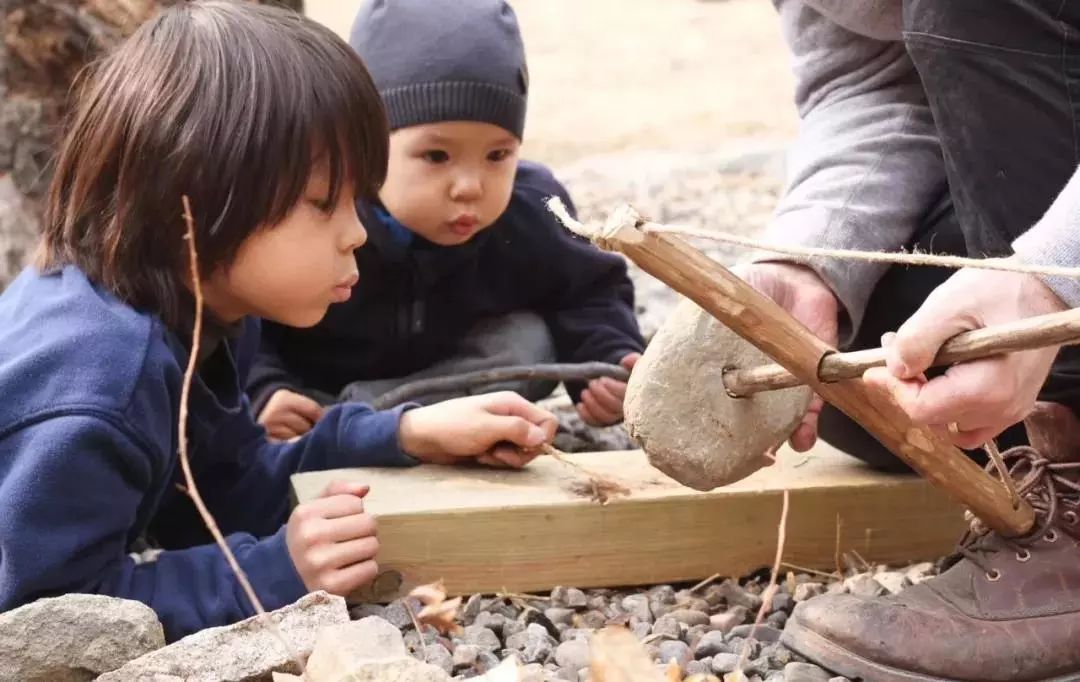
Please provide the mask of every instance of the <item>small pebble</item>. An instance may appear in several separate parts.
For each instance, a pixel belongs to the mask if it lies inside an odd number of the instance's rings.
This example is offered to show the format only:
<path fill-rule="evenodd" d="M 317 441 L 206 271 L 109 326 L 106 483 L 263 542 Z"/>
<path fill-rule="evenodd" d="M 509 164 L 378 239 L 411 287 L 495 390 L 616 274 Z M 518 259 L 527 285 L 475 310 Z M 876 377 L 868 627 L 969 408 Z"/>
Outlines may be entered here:
<path fill-rule="evenodd" d="M 501 614 L 496 614 L 486 611 L 481 611 L 473 621 L 473 625 L 485 627 L 495 632 L 505 634 L 504 630 L 507 620 L 505 616 Z"/>
<path fill-rule="evenodd" d="M 569 588 L 566 592 L 566 596 L 565 603 L 567 607 L 574 609 L 582 609 L 588 607 L 588 599 L 586 595 L 582 590 L 575 588 Z"/>
<path fill-rule="evenodd" d="M 737 669 L 740 659 L 739 654 L 729 653 L 718 653 L 712 659 L 712 671 L 717 674 L 722 675 L 735 671 Z"/>
<path fill-rule="evenodd" d="M 682 634 L 682 639 L 693 649 L 705 634 L 712 631 L 707 625 L 698 625 L 687 629 L 685 633 Z"/>
<path fill-rule="evenodd" d="M 830 678 L 829 682 L 851 682 L 848 678 L 841 676 L 838 676 Z"/>
<path fill-rule="evenodd" d="M 544 628 L 551 637 L 558 638 L 560 633 L 555 624 L 542 612 L 536 609 L 530 608 L 523 613 L 523 620 L 528 625 L 536 624 Z"/>
<path fill-rule="evenodd" d="M 388 605 L 385 609 L 382 617 L 399 629 L 403 629 L 411 626 L 413 621 L 407 608 L 401 600 L 397 600 Z"/>
<path fill-rule="evenodd" d="M 696 660 L 690 660 L 684 667 L 683 673 L 688 676 L 700 675 L 704 675 L 708 673 L 710 669 L 708 665 L 702 661 Z"/>
<path fill-rule="evenodd" d="M 745 650 L 748 659 L 754 659 L 758 657 L 762 645 L 757 639 L 749 640 L 738 637 L 730 637 L 728 641 L 728 646 L 730 651 L 741 656 Z"/>
<path fill-rule="evenodd" d="M 887 592 L 894 595 L 897 594 L 911 584 L 905 575 L 900 572 L 895 572 L 887 571 L 879 573 L 874 576 L 875 581 L 881 585 Z"/>
<path fill-rule="evenodd" d="M 705 613 L 701 611 L 688 609 L 679 609 L 669 613 L 665 618 L 672 618 L 678 622 L 682 623 L 688 626 L 703 625 L 708 625 L 710 621 L 709 616 Z"/>
<path fill-rule="evenodd" d="M 755 613 L 761 606 L 761 600 L 760 596 L 756 595 L 741 587 L 734 580 L 728 579 L 719 585 L 723 593 L 724 601 L 730 606 L 742 606 Z"/>
<path fill-rule="evenodd" d="M 463 617 L 468 621 L 473 621 L 483 609 L 483 597 L 478 594 L 473 594 L 466 602 L 463 608 L 462 613 Z"/>
<path fill-rule="evenodd" d="M 752 635 L 755 640 L 764 643 L 771 643 L 778 642 L 781 636 L 781 631 L 771 627 L 763 625 L 756 626 L 749 624 L 735 627 L 729 633 L 729 637 L 737 637 L 746 638 Z"/>
<path fill-rule="evenodd" d="M 652 626 L 652 634 L 670 639 L 678 639 L 681 633 L 679 622 L 670 616 L 661 616 Z"/>
<path fill-rule="evenodd" d="M 481 651 L 494 652 L 502 647 L 497 635 L 489 628 L 479 625 L 467 626 L 464 630 L 463 639 L 465 643 L 477 646 Z"/>
<path fill-rule="evenodd" d="M 647 594 L 650 600 L 659 602 L 665 604 L 676 604 L 676 594 L 674 588 L 670 585 L 659 585 L 650 589 Z"/>
<path fill-rule="evenodd" d="M 761 656 L 767 659 L 770 667 L 780 669 L 793 661 L 793 656 L 791 651 L 779 643 L 774 643 L 762 648 Z"/>
<path fill-rule="evenodd" d="M 648 599 L 645 595 L 628 595 L 622 599 L 621 604 L 624 609 L 630 614 L 636 617 L 643 622 L 652 622 L 653 618 Z"/>
<path fill-rule="evenodd" d="M 843 584 L 844 589 L 853 595 L 868 598 L 874 598 L 880 596 L 885 593 L 885 588 L 871 575 L 867 573 L 862 573 L 846 579 Z"/>
<path fill-rule="evenodd" d="M 725 634 L 720 631 L 711 631 L 706 633 L 697 643 L 694 647 L 694 653 L 696 658 L 702 658 L 730 652 L 725 639 Z"/>
<path fill-rule="evenodd" d="M 477 645 L 462 644 L 455 647 L 452 657 L 453 663 L 455 669 L 469 668 L 475 665 L 482 650 Z"/>
<path fill-rule="evenodd" d="M 588 611 L 575 617 L 573 622 L 576 627 L 592 629 L 598 629 L 605 626 L 608 619 L 603 612 L 595 611 Z"/>
<path fill-rule="evenodd" d="M 565 607 L 569 606 L 568 601 L 569 601 L 568 596 L 569 588 L 562 586 L 556 586 L 551 591 L 549 596 L 551 604 L 558 607 Z"/>
<path fill-rule="evenodd" d="M 437 645 L 427 647 L 426 652 L 426 662 L 442 669 L 448 674 L 452 674 L 454 669 L 453 657 L 449 651 L 441 645 Z M 421 656 L 424 657 L 425 653 L 421 652 Z"/>
<path fill-rule="evenodd" d="M 796 585 L 793 597 L 796 602 L 806 601 L 814 597 L 825 594 L 826 589 L 823 584 L 815 582 L 808 582 Z"/>
<path fill-rule="evenodd" d="M 583 640 L 573 640 L 560 644 L 555 651 L 555 660 L 557 664 L 563 668 L 575 671 L 589 666 L 590 656 L 590 650 L 589 643 Z"/>
<path fill-rule="evenodd" d="M 747 610 L 743 607 L 735 607 L 725 613 L 710 615 L 710 626 L 714 629 L 726 633 L 735 627 L 744 623 L 747 617 Z"/>
<path fill-rule="evenodd" d="M 560 638 L 563 642 L 579 639 L 583 639 L 588 640 L 591 631 L 574 628 L 568 628 L 561 633 Z"/>
<path fill-rule="evenodd" d="M 686 666 L 693 658 L 690 648 L 686 643 L 678 640 L 668 640 L 660 643 L 659 648 L 659 662 L 666 663 L 673 660 L 682 668 Z"/>
<path fill-rule="evenodd" d="M 631 624 L 631 630 L 638 639 L 643 639 L 651 634 L 653 626 L 648 623 L 642 622 Z"/>
<path fill-rule="evenodd" d="M 477 666 L 478 672 L 483 673 L 498 666 L 501 662 L 500 658 L 493 653 L 488 651 L 481 651 L 478 657 Z"/>
<path fill-rule="evenodd" d="M 790 663 L 784 667 L 784 682 L 829 682 L 831 678 L 830 674 L 820 667 L 816 665 L 808 663 Z"/>
<path fill-rule="evenodd" d="M 789 612 L 794 608 L 795 602 L 791 594 L 781 591 L 773 596 L 771 605 L 773 612 Z"/>
<path fill-rule="evenodd" d="M 783 630 L 789 618 L 788 612 L 783 611 L 777 611 L 767 616 L 765 620 L 766 624 L 779 630 Z"/>
<path fill-rule="evenodd" d="M 501 630 L 504 640 L 509 637 L 525 630 L 527 624 L 522 621 L 516 619 L 512 620 L 505 620 L 504 618 Z"/>

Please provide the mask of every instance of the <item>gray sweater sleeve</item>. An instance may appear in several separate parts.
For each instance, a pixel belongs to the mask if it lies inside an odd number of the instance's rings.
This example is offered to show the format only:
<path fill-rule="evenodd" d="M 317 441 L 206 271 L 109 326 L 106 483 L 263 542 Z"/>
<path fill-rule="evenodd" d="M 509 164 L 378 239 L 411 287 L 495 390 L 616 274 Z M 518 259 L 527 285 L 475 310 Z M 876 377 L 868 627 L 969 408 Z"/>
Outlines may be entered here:
<path fill-rule="evenodd" d="M 1078 169 L 1041 219 L 1030 229 L 1014 241 L 1012 245 L 1018 259 L 1025 263 L 1074 267 L 1080 267 L 1080 171 Z M 1080 307 L 1080 280 L 1066 277 L 1044 277 L 1044 282 L 1071 308 Z"/>
<path fill-rule="evenodd" d="M 872 38 L 846 29 L 809 6 L 813 0 L 774 0 L 793 58 L 800 131 L 788 158 L 788 185 L 765 236 L 786 244 L 867 250 L 898 250 L 912 238 L 922 217 L 946 188 L 944 166 L 929 107 L 915 69 L 901 41 Z M 870 293 L 888 266 L 827 258 L 797 259 L 760 254 L 755 260 L 798 260 L 812 267 L 833 290 L 844 309 L 840 322 L 840 345 L 850 342 L 863 317 Z"/>

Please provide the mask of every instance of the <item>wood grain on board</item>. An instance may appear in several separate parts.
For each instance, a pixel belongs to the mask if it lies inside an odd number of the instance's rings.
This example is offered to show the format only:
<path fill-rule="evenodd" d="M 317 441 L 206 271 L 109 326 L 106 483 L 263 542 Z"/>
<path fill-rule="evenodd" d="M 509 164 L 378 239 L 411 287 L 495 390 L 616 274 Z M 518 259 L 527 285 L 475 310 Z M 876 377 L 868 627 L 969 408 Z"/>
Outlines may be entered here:
<path fill-rule="evenodd" d="M 783 486 L 792 490 L 784 561 L 829 572 L 835 565 L 838 531 L 840 551 L 855 551 L 869 562 L 903 563 L 936 558 L 950 550 L 964 527 L 960 508 L 920 477 L 881 474 L 824 445 L 805 455 L 782 451 L 781 462 L 733 485 L 708 492 L 695 492 L 672 481 L 649 466 L 642 451 L 568 455 L 569 460 L 626 486 L 631 492 L 601 505 L 590 497 L 588 476 L 552 458 L 541 457 L 523 471 L 454 467 L 422 466 L 411 469 L 348 469 L 298 474 L 293 479 L 294 497 L 301 502 L 315 498 L 333 479 L 357 480 L 371 485 L 365 507 L 378 518 L 380 576 L 373 589 L 355 598 L 389 601 L 417 584 L 443 579 L 450 594 L 543 591 L 560 584 L 581 587 L 630 585 L 695 580 L 717 573 L 738 576 L 773 562 Z"/>

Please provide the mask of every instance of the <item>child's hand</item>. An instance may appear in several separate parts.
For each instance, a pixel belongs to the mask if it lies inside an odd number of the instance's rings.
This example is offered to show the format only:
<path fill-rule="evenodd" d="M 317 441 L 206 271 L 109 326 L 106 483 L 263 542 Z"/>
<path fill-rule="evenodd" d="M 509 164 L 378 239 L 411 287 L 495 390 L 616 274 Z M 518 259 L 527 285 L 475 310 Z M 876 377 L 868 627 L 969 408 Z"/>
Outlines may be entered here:
<path fill-rule="evenodd" d="M 443 464 L 452 464 L 471 458 L 480 463 L 500 467 L 521 468 L 535 458 L 537 448 L 554 437 L 557 424 L 556 417 L 513 392 L 501 392 L 451 400 L 407 411 L 402 416 L 399 428 L 399 443 L 405 452 L 425 462 Z"/>
<path fill-rule="evenodd" d="M 375 520 L 365 512 L 362 498 L 369 492 L 369 486 L 355 482 L 335 481 L 329 485 L 319 498 L 296 507 L 289 518 L 286 531 L 286 541 L 290 557 L 305 586 L 309 591 L 324 590 L 334 595 L 345 596 L 376 578 L 378 569 L 375 558 L 379 548 Z"/>
<path fill-rule="evenodd" d="M 271 397 L 256 420 L 266 428 L 271 439 L 279 441 L 287 441 L 307 433 L 322 416 L 324 410 L 320 404 L 308 397 L 285 389 L 278 389 Z"/>
<path fill-rule="evenodd" d="M 603 377 L 589 381 L 587 388 L 581 393 L 581 400 L 576 406 L 579 415 L 586 424 L 593 426 L 609 426 L 619 422 L 623 419 L 623 403 L 625 396 L 627 384 L 623 382 L 607 377 Z M 620 365 L 631 371 L 642 354 L 634 352 L 627 355 L 622 358 Z"/>

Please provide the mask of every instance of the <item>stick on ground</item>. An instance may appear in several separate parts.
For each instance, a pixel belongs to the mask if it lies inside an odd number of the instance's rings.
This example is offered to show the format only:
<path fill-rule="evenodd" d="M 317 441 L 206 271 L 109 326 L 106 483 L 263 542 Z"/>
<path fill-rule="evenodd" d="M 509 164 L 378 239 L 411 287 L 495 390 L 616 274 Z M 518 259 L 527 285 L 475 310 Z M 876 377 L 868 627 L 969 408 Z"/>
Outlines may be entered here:
<path fill-rule="evenodd" d="M 626 383 L 630 372 L 621 366 L 599 362 L 560 363 L 511 366 L 481 370 L 455 375 L 416 380 L 402 385 L 380 396 L 373 401 L 373 407 L 378 410 L 387 409 L 424 395 L 459 392 L 478 387 L 510 381 L 543 380 L 556 381 L 585 381 L 602 377 L 609 377 Z"/>

